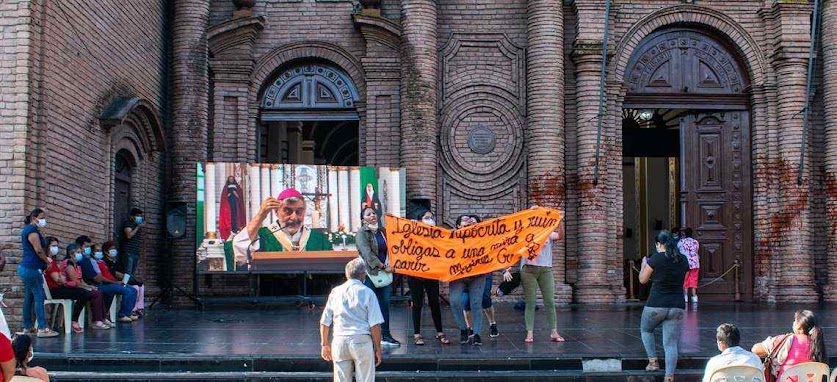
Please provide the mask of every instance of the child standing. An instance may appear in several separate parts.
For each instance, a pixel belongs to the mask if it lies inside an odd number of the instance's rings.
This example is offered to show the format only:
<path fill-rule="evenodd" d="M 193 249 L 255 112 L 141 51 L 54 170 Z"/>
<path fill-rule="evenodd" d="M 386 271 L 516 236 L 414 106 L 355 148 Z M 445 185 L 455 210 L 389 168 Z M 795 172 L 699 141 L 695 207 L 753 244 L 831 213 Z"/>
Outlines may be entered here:
<path fill-rule="evenodd" d="M 689 265 L 689 270 L 684 281 L 684 298 L 686 302 L 689 302 L 689 294 L 691 290 L 692 303 L 698 303 L 697 290 L 700 264 L 699 255 L 699 242 L 693 238 L 693 230 L 687 227 L 684 231 L 684 237 L 681 237 L 677 244 L 679 252 L 683 255 L 687 257 Z"/>

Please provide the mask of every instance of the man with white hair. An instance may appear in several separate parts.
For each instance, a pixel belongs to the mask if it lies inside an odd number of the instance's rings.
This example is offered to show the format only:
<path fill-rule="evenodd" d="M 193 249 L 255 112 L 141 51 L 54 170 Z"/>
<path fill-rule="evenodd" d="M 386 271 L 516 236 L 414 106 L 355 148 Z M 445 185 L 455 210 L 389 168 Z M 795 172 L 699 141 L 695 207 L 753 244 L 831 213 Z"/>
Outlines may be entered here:
<path fill-rule="evenodd" d="M 351 382 L 355 375 L 357 382 L 373 382 L 375 378 L 375 367 L 380 365 L 382 359 L 381 336 L 381 325 L 384 321 L 375 293 L 364 285 L 366 274 L 366 266 L 362 259 L 356 258 L 348 263 L 345 268 L 346 282 L 334 288 L 330 294 L 320 320 L 321 355 L 324 360 L 334 362 L 334 382 Z M 329 333 L 332 333 L 333 340 L 329 343 Z"/>

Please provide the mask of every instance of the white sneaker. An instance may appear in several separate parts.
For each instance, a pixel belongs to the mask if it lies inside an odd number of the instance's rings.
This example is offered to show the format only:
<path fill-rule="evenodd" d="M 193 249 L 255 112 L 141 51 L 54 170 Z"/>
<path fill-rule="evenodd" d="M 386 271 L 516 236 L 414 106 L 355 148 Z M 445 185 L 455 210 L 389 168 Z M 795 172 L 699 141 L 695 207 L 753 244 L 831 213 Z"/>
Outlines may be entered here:
<path fill-rule="evenodd" d="M 689 298 L 688 295 L 684 295 L 684 300 L 687 304 L 689 302 Z"/>
<path fill-rule="evenodd" d="M 695 295 L 696 296 L 692 296 L 692 303 L 698 303 L 698 297 Z"/>

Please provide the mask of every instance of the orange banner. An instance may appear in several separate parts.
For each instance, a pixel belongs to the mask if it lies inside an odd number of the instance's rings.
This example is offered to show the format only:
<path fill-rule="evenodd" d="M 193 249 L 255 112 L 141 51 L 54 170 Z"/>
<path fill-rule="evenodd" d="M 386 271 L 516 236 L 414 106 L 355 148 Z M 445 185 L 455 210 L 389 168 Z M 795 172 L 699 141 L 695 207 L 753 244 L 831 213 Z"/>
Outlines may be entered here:
<path fill-rule="evenodd" d="M 434 226 L 430 226 L 418 221 L 401 218 L 390 215 L 385 216 L 389 263 L 396 273 L 443 281 L 450 281 L 462 278 L 484 274 L 518 264 L 522 256 L 535 259 L 551 234 L 559 225 L 563 216 L 562 212 L 552 209 L 540 207 L 511 214 L 453 231 Z"/>

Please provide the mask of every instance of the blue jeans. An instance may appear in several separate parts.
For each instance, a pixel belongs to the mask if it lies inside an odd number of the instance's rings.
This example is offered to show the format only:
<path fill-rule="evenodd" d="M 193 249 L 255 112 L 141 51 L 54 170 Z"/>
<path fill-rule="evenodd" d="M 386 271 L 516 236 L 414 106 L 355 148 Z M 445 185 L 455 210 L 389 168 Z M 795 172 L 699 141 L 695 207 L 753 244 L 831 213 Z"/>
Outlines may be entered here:
<path fill-rule="evenodd" d="M 139 261 L 139 255 L 137 254 L 128 253 L 127 256 L 126 273 L 132 276 L 132 279 L 135 274 Z"/>
<path fill-rule="evenodd" d="M 492 307 L 491 291 L 493 284 L 493 276 L 491 273 L 484 276 L 486 280 L 482 295 L 481 304 L 482 309 L 488 309 Z M 463 292 L 462 301 L 463 309 L 466 311 L 471 311 L 469 292 L 466 288 Z"/>
<path fill-rule="evenodd" d="M 134 288 L 127 286 L 112 284 L 101 284 L 96 287 L 106 296 L 105 301 L 112 301 L 113 295 L 122 295 L 122 298 L 118 315 L 119 318 L 130 316 L 136 303 L 137 296 L 137 292 Z M 104 308 L 108 309 L 109 305 Z"/>
<path fill-rule="evenodd" d="M 673 375 L 677 365 L 678 357 L 678 348 L 683 320 L 685 316 L 685 310 L 677 308 L 667 308 L 645 307 L 642 313 L 640 326 L 642 342 L 648 358 L 656 358 L 656 353 L 654 332 L 657 327 L 662 326 L 663 346 L 665 353 L 665 365 L 666 375 Z"/>
<path fill-rule="evenodd" d="M 23 329 L 32 328 L 31 315 L 32 304 L 34 303 L 38 329 L 42 329 L 47 328 L 44 307 L 45 296 L 44 287 L 44 280 L 40 270 L 21 266 L 17 266 L 18 274 L 22 281 L 24 286 L 24 300 L 22 313 L 23 317 Z"/>
<path fill-rule="evenodd" d="M 367 278 L 364 283 L 368 287 L 373 290 L 377 298 L 384 321 L 381 327 L 382 338 L 392 338 L 390 330 L 390 302 L 393 288 L 392 284 L 379 288 L 376 288 L 370 279 Z"/>
<path fill-rule="evenodd" d="M 468 289 L 468 294 L 476 296 L 482 296 L 485 288 L 485 274 L 479 276 L 471 277 L 450 282 L 450 298 L 452 313 L 457 324 L 461 330 L 467 330 L 463 309 L 465 290 Z M 482 314 L 476 313 L 473 316 L 473 330 L 476 335 L 480 332 L 482 324 Z M 471 311 L 478 312 L 481 306 L 479 299 L 469 299 Z"/>

